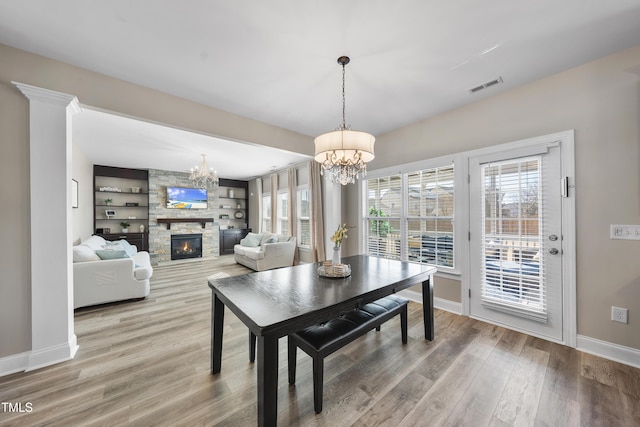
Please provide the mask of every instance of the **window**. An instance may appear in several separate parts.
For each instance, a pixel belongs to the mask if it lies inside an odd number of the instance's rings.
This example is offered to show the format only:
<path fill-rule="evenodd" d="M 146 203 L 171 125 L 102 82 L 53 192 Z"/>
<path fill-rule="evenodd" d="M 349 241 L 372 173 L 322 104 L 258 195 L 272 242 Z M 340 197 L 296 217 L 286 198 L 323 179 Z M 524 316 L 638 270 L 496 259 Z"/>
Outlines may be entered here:
<path fill-rule="evenodd" d="M 271 232 L 271 195 L 268 193 L 264 193 L 262 199 L 262 232 Z"/>
<path fill-rule="evenodd" d="M 483 203 L 483 243 L 482 296 L 485 301 L 511 305 L 519 308 L 546 314 L 544 287 L 543 283 L 544 257 L 540 257 L 539 251 L 542 246 L 542 235 L 539 224 L 542 195 L 539 186 L 541 176 L 540 159 L 535 157 L 486 164 L 482 166 L 483 182 L 483 193 L 481 199 Z"/>
<path fill-rule="evenodd" d="M 297 232 L 298 246 L 303 247 L 310 247 L 311 232 L 310 223 L 311 202 L 310 197 L 310 192 L 307 186 L 302 186 L 298 188 L 297 197 Z"/>
<path fill-rule="evenodd" d="M 277 213 L 277 233 L 287 236 L 289 235 L 288 220 L 288 194 L 286 190 L 277 192 L 277 207 L 276 205 Z"/>
<path fill-rule="evenodd" d="M 454 172 L 453 165 L 445 167 L 429 169 L 407 174 L 407 191 L 404 196 L 407 206 L 407 230 L 406 249 L 408 256 L 407 260 L 447 267 L 454 267 Z"/>
<path fill-rule="evenodd" d="M 402 209 L 402 180 L 400 175 L 386 177 L 367 180 L 367 211 L 365 212 L 366 248 L 367 253 L 371 255 L 394 259 L 401 259 L 401 239 L 400 235 L 401 229 L 400 225 Z"/>
<path fill-rule="evenodd" d="M 454 268 L 454 165 L 426 169 L 402 174 L 370 179 L 365 182 L 366 212 L 364 212 L 366 252 L 371 255 L 435 265 L 450 268 Z"/>

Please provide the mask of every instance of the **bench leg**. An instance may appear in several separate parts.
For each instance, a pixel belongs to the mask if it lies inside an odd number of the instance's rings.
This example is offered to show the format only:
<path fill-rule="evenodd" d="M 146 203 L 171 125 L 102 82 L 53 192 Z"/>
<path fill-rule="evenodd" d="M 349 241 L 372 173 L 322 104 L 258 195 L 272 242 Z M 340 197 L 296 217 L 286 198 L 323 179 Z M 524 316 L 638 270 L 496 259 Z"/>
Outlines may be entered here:
<path fill-rule="evenodd" d="M 408 326 L 407 305 L 405 305 L 402 310 L 400 314 L 401 322 L 401 326 L 402 344 L 406 344 L 408 340 Z"/>
<path fill-rule="evenodd" d="M 313 357 L 313 377 L 314 399 L 314 409 L 317 414 L 321 413 L 322 409 L 323 397 L 323 358 L 318 356 Z"/>
<path fill-rule="evenodd" d="M 296 377 L 296 367 L 297 347 L 293 341 L 289 336 L 288 339 L 288 373 L 289 381 L 288 379 L 290 385 L 294 385 Z"/>
<path fill-rule="evenodd" d="M 249 332 L 249 355 L 250 361 L 252 364 L 255 360 L 256 352 L 256 337 L 250 330 Z"/>

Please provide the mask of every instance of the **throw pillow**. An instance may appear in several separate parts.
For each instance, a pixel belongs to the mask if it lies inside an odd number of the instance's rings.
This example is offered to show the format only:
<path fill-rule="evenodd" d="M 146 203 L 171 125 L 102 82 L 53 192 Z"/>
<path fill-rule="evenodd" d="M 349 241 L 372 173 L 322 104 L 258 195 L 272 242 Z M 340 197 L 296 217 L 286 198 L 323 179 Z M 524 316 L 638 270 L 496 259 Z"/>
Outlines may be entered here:
<path fill-rule="evenodd" d="M 129 256 L 126 252 L 125 250 L 96 250 L 95 253 L 103 260 L 129 258 Z"/>
<path fill-rule="evenodd" d="M 270 236 L 262 242 L 262 244 L 271 243 L 276 243 L 278 242 L 278 238 L 275 236 Z"/>
<path fill-rule="evenodd" d="M 107 241 L 103 238 L 99 236 L 94 235 L 82 242 L 82 245 L 90 247 L 90 248 L 95 250 L 102 249 L 102 247 Z"/>
<path fill-rule="evenodd" d="M 248 233 L 246 237 L 241 240 L 240 243 L 242 246 L 251 247 L 257 247 L 260 245 L 262 238 L 262 234 L 250 233 Z"/>
<path fill-rule="evenodd" d="M 122 239 L 114 243 L 119 243 L 119 244 L 123 250 L 124 249 L 129 256 L 134 256 L 137 252 L 136 248 L 132 245 L 126 240 Z"/>
<path fill-rule="evenodd" d="M 107 250 L 120 250 L 124 249 L 120 244 L 119 242 L 115 241 L 107 241 L 103 246 L 102 244 L 102 249 Z"/>
<path fill-rule="evenodd" d="M 87 246 L 82 245 L 78 245 L 73 247 L 73 262 L 99 261 L 100 257 L 96 254 L 94 250 Z"/>

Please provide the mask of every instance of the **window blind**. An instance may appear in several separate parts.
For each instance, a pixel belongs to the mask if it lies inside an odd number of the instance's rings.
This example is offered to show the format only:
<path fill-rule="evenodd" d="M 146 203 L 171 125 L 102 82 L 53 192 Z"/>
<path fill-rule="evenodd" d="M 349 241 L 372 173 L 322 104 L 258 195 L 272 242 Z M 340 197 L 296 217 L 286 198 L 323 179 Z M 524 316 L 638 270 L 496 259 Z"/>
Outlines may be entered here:
<path fill-rule="evenodd" d="M 543 230 L 543 225 L 539 219 L 544 217 L 542 211 L 541 160 L 539 156 L 486 164 L 481 166 L 483 184 L 482 189 L 482 261 L 481 265 L 482 291 L 482 304 L 491 308 L 501 310 L 539 321 L 546 321 L 546 301 L 544 281 L 544 258 L 541 254 Z"/>
<path fill-rule="evenodd" d="M 367 189 L 366 236 L 366 249 L 368 254 L 393 259 L 401 259 L 401 220 L 403 199 L 402 194 L 402 180 L 400 175 L 384 177 L 367 180 Z"/>
<path fill-rule="evenodd" d="M 407 208 L 407 231 L 406 250 L 409 260 L 424 263 L 453 268 L 454 264 L 454 165 L 408 173 L 407 177 L 407 190 L 405 197 Z"/>

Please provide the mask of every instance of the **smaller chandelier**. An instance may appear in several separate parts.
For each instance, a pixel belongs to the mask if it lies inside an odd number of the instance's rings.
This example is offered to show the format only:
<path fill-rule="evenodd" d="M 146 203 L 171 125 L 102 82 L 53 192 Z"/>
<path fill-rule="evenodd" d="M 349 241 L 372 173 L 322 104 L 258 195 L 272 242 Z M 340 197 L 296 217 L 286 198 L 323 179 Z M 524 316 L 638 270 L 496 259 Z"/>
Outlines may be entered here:
<path fill-rule="evenodd" d="M 212 169 L 214 168 L 207 168 L 206 158 L 206 154 L 202 154 L 202 161 L 200 166 L 196 166 L 190 169 L 190 175 L 189 179 L 198 187 L 202 188 L 206 188 L 213 184 L 219 184 L 218 173 Z"/>
<path fill-rule="evenodd" d="M 343 185 L 354 183 L 356 178 L 363 178 L 366 174 L 366 164 L 375 158 L 374 149 L 375 137 L 367 132 L 351 130 L 350 126 L 346 126 L 345 111 L 345 66 L 350 62 L 350 58 L 342 55 L 337 61 L 342 67 L 342 124 L 333 131 L 325 133 L 315 138 L 315 160 L 321 164 L 321 174 L 326 174 L 327 178 L 334 182 L 338 182 Z"/>

